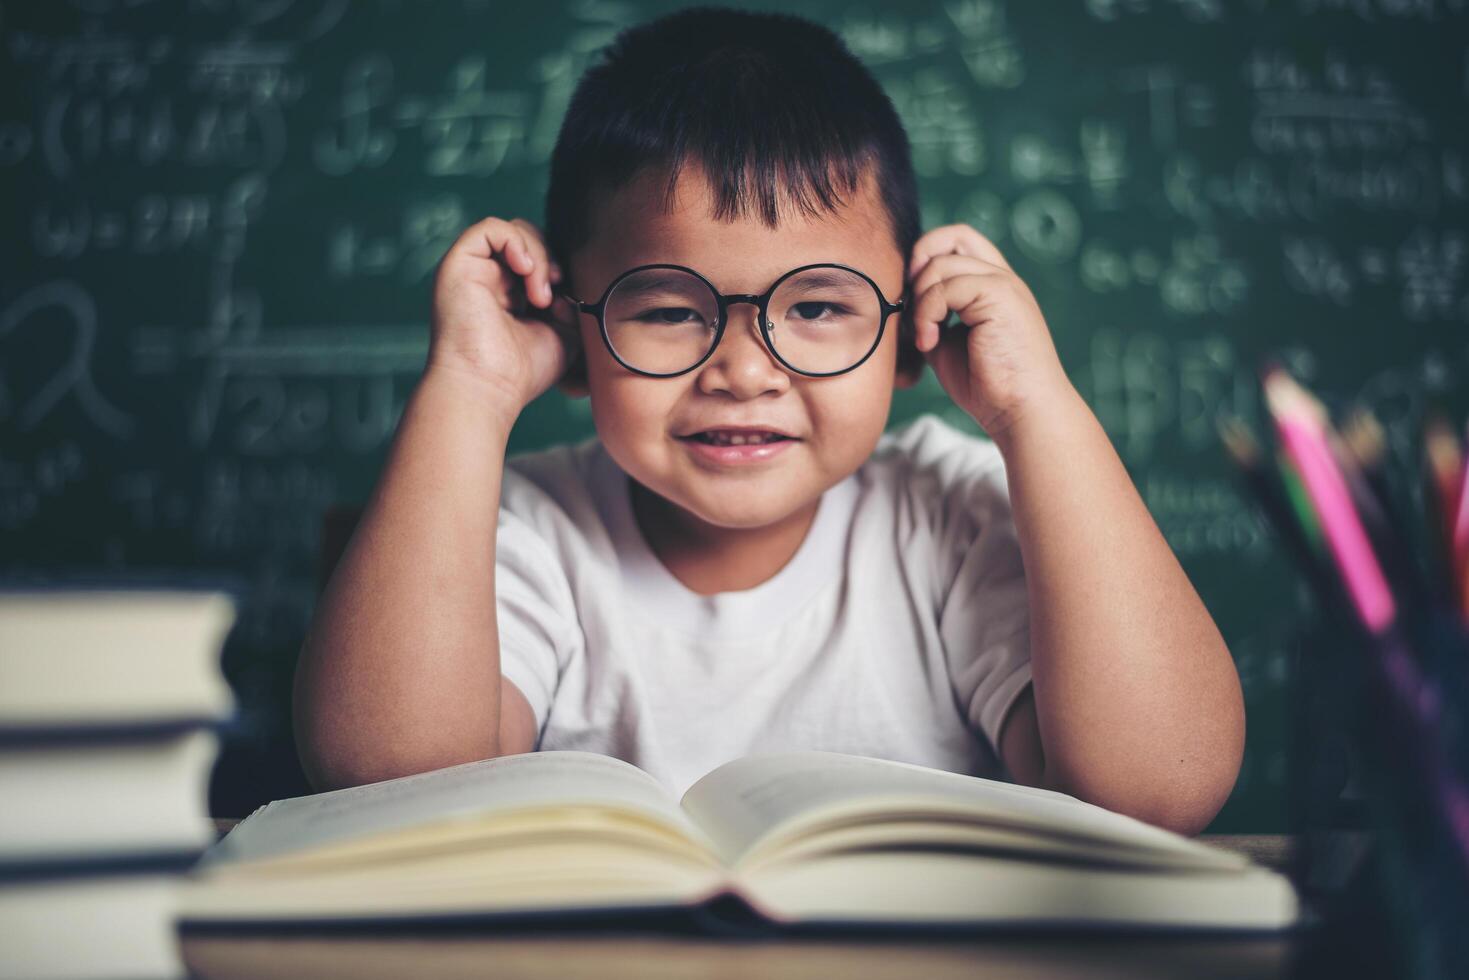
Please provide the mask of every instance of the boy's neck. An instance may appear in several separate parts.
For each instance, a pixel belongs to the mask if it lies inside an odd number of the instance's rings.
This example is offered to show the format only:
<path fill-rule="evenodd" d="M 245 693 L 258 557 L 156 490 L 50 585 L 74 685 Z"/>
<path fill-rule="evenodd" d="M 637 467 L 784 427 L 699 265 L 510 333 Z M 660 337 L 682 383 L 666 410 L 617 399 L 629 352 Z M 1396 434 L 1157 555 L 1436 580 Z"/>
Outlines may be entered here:
<path fill-rule="evenodd" d="M 821 498 L 777 523 L 754 529 L 721 528 L 703 521 L 642 486 L 635 480 L 629 480 L 630 503 L 638 526 L 651 551 L 678 581 L 695 593 L 705 595 L 750 589 L 770 579 L 795 556 L 813 523 Z"/>

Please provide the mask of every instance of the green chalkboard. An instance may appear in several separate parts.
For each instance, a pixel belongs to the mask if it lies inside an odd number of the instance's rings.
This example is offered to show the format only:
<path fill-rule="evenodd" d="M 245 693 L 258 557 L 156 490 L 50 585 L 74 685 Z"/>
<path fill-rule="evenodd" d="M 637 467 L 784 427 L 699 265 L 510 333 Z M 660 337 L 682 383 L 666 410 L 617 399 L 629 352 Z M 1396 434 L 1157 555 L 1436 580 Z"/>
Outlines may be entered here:
<path fill-rule="evenodd" d="M 214 807 L 227 814 L 304 790 L 289 733 L 289 675 L 313 605 L 322 515 L 330 505 L 365 499 L 424 358 L 433 269 L 460 229 L 488 213 L 541 220 L 549 152 L 577 77 L 620 28 L 674 8 L 655 2 L 438 3 L 260 0 L 60 0 L 4 5 L 0 25 L 0 573 L 34 580 L 74 572 L 232 576 L 244 586 L 243 619 L 225 654 L 243 709 L 215 776 Z M 1250 708 L 1248 757 L 1215 831 L 1279 831 L 1286 821 L 1290 659 L 1300 623 L 1297 578 L 1236 485 L 1213 431 L 1220 410 L 1260 420 L 1253 370 L 1262 354 L 1278 353 L 1333 404 L 1360 398 L 1383 415 L 1397 468 L 1414 473 L 1417 416 L 1429 394 L 1465 409 L 1469 314 L 1469 16 L 1463 3 L 1372 0 L 1057 0 L 953 0 L 943 3 L 803 3 L 799 11 L 834 28 L 877 75 L 910 129 L 927 227 L 963 220 L 995 240 L 1039 298 L 1068 371 L 1097 414 L 1235 653 Z M 513 434 L 512 452 L 593 434 L 587 406 L 552 391 L 530 407 Z M 932 411 L 973 429 L 930 376 L 899 396 L 892 424 Z"/>

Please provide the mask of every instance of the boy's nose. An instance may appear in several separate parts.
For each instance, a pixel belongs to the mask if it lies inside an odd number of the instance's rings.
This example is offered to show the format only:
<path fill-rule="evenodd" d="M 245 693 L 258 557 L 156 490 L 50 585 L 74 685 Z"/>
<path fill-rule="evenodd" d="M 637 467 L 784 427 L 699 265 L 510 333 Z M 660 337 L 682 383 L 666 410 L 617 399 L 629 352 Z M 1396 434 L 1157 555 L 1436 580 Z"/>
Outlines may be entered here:
<path fill-rule="evenodd" d="M 726 383 L 715 387 L 727 387 L 737 395 L 748 397 L 774 387 L 786 387 L 789 382 L 788 373 L 766 346 L 760 332 L 758 298 L 741 296 L 729 298 L 726 326 L 717 348 L 705 368 L 716 367 L 715 373 L 723 377 Z M 736 306 L 735 302 L 750 303 L 750 307 Z"/>
<path fill-rule="evenodd" d="M 715 354 L 716 358 L 727 352 L 726 348 L 738 347 L 755 352 L 774 365 L 779 366 L 779 362 L 774 359 L 764 342 L 760 331 L 758 299 L 751 310 L 738 309 L 732 303 L 727 310 L 727 321 L 724 333 Z"/>
<path fill-rule="evenodd" d="M 743 321 L 748 320 L 752 329 L 747 331 L 758 345 L 764 350 L 760 329 L 760 298 L 753 295 L 738 294 L 726 297 L 726 314 L 728 321 L 726 328 L 726 336 L 738 329 L 743 331 Z M 744 312 L 735 308 L 739 304 L 747 304 L 753 308 L 746 316 L 740 316 Z"/>

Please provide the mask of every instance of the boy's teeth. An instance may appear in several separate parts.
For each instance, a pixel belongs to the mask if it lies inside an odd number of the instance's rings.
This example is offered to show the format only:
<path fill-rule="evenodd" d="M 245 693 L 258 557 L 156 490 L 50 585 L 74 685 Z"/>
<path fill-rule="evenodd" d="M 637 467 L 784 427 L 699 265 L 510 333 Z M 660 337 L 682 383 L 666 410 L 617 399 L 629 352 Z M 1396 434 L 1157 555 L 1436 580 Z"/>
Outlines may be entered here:
<path fill-rule="evenodd" d="M 770 442 L 775 440 L 774 435 L 749 435 L 734 433 L 711 432 L 705 434 L 708 440 L 717 445 L 739 445 Z"/>

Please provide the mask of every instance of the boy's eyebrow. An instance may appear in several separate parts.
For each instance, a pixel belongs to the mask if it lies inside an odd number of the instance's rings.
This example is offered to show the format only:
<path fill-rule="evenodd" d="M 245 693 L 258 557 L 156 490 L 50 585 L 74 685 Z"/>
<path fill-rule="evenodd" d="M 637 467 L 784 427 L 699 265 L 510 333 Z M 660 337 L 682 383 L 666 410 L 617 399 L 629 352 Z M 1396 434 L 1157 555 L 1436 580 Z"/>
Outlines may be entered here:
<path fill-rule="evenodd" d="M 689 282 L 689 277 L 685 274 L 672 271 L 651 271 L 627 279 L 617 289 L 619 295 L 635 296 L 669 289 Z M 850 287 L 856 284 L 850 275 L 837 270 L 825 269 L 812 269 L 796 277 L 796 281 L 808 288 L 825 288 Z"/>
<path fill-rule="evenodd" d="M 686 285 L 693 280 L 685 273 L 668 270 L 644 272 L 624 280 L 617 288 L 617 294 L 635 296 L 670 289 L 680 285 Z"/>
<path fill-rule="evenodd" d="M 851 274 L 833 269 L 813 269 L 796 276 L 794 280 L 804 286 L 815 288 L 865 286 L 866 284 L 854 278 Z"/>

